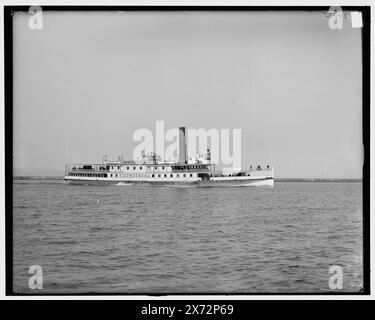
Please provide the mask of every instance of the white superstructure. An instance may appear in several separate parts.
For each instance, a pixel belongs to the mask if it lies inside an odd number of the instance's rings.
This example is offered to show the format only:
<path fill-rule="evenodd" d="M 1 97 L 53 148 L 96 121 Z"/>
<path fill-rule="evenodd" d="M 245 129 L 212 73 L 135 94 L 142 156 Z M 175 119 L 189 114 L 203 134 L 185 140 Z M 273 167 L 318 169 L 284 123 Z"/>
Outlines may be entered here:
<path fill-rule="evenodd" d="M 107 161 L 106 157 L 101 164 L 67 164 L 65 170 L 65 180 L 70 183 L 88 184 L 129 183 L 164 184 L 196 184 L 201 186 L 220 185 L 262 185 L 273 186 L 274 180 L 274 172 L 272 167 L 268 166 L 265 168 L 258 166 L 254 169 L 251 167 L 248 171 L 229 172 L 215 171 L 215 164 L 211 164 L 210 152 L 208 149 L 206 155 L 199 155 L 194 159 L 187 160 L 186 153 L 185 132 L 185 128 L 181 127 L 179 136 L 180 150 L 178 163 L 159 163 L 158 157 L 154 152 L 148 155 L 144 155 L 141 162 L 119 160 L 115 161 Z"/>

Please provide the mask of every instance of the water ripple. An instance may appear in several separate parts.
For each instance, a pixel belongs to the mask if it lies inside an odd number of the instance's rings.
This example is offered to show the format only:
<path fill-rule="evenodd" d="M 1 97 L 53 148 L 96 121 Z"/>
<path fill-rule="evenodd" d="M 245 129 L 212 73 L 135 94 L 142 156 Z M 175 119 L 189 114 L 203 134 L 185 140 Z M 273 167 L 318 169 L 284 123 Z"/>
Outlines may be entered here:
<path fill-rule="evenodd" d="M 134 293 L 167 292 L 253 292 L 328 292 L 328 267 L 334 264 L 344 267 L 344 291 L 359 291 L 362 286 L 362 188 L 360 183 L 277 183 L 274 188 L 185 188 L 165 187 L 161 188 L 145 186 L 111 187 L 70 186 L 65 184 L 42 181 L 23 181 L 14 183 L 14 290 L 18 292 L 34 293 L 28 289 L 28 266 L 35 264 L 42 266 L 44 278 L 44 292 L 59 293 L 104 292 Z"/>

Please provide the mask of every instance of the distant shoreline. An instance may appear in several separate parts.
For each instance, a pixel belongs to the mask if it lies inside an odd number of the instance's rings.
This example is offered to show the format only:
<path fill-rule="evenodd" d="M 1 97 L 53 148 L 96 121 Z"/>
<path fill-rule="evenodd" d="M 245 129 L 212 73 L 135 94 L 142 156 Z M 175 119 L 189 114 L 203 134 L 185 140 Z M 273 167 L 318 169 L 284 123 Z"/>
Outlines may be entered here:
<path fill-rule="evenodd" d="M 351 179 L 331 178 L 275 178 L 275 182 L 362 182 L 362 179 Z"/>
<path fill-rule="evenodd" d="M 275 178 L 275 182 L 362 182 L 362 179 L 351 179 L 329 178 Z M 12 180 L 62 180 L 65 178 L 62 176 L 16 176 L 12 178 L 14 179 Z"/>

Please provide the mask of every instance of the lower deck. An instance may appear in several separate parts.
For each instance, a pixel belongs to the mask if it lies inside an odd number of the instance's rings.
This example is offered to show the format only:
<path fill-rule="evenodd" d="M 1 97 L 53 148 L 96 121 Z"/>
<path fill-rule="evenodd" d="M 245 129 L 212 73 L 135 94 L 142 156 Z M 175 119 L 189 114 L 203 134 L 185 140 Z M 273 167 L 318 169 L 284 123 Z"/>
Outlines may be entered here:
<path fill-rule="evenodd" d="M 186 185 L 209 186 L 222 186 L 245 185 L 262 185 L 273 186 L 274 182 L 274 178 L 271 176 L 258 176 L 254 177 L 246 176 L 224 177 L 188 177 L 183 179 L 173 178 L 166 179 L 156 178 L 157 179 L 143 178 L 130 179 L 122 178 L 93 178 L 91 177 L 81 178 L 66 176 L 65 181 L 70 184 L 85 185 L 131 185 L 135 184 L 152 185 Z"/>

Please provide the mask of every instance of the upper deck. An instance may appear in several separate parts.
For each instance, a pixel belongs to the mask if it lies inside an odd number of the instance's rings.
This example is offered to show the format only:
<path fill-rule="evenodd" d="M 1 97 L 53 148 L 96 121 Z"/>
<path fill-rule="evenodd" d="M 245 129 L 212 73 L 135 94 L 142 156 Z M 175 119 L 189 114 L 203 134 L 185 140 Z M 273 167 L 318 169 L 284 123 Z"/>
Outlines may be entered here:
<path fill-rule="evenodd" d="M 215 170 L 215 166 L 211 164 L 180 164 L 162 163 L 156 164 L 138 163 L 130 161 L 125 161 L 120 163 L 102 164 L 67 164 L 65 170 L 65 176 L 74 175 L 84 175 L 102 177 L 117 176 L 117 174 L 126 174 L 126 176 L 145 176 L 148 174 L 162 174 L 185 173 L 204 173 L 210 175 L 211 177 L 216 176 L 245 176 L 243 175 L 254 176 L 273 175 L 273 168 L 269 166 L 265 167 L 258 166 L 244 171 L 230 172 L 223 172 L 220 170 Z"/>
<path fill-rule="evenodd" d="M 100 173 L 125 173 L 129 172 L 136 173 L 156 173 L 191 172 L 208 172 L 210 165 L 206 164 L 181 164 L 161 163 L 157 164 L 137 163 L 133 161 L 125 161 L 120 163 L 102 164 L 71 164 L 73 163 L 67 164 L 65 170 L 66 174 L 70 172 Z"/>

